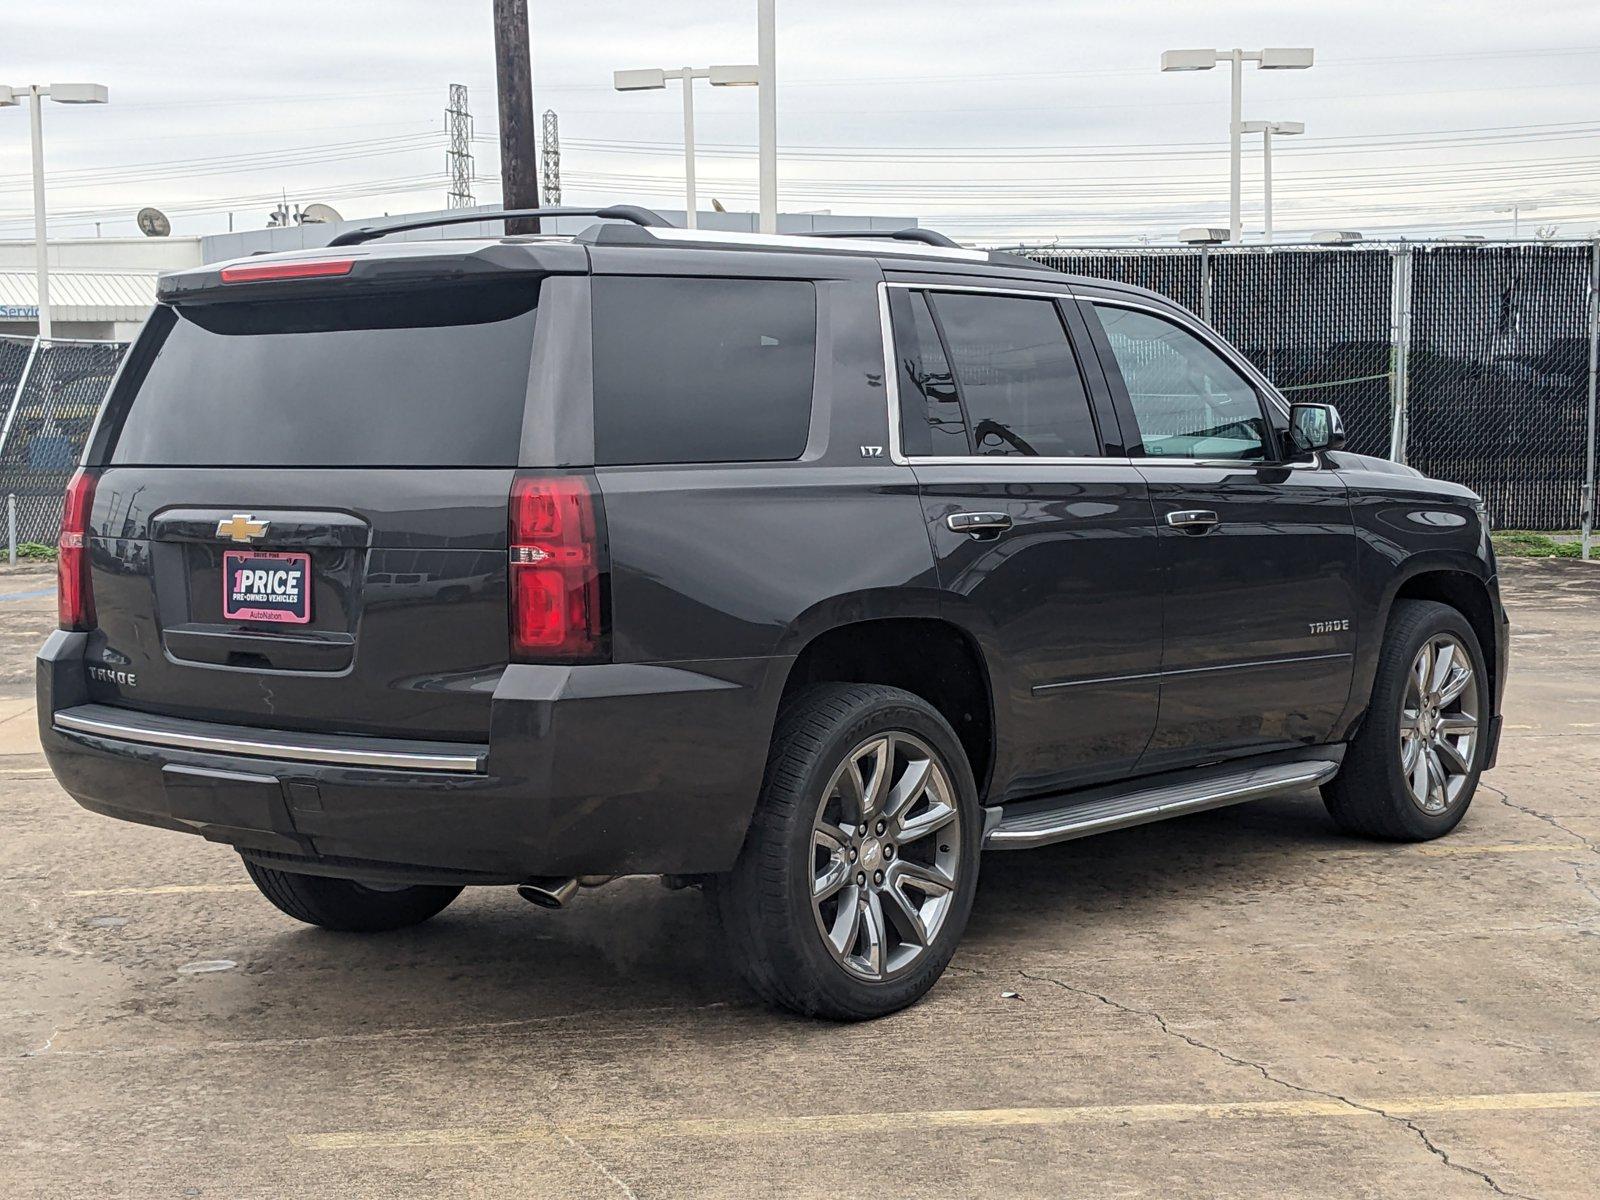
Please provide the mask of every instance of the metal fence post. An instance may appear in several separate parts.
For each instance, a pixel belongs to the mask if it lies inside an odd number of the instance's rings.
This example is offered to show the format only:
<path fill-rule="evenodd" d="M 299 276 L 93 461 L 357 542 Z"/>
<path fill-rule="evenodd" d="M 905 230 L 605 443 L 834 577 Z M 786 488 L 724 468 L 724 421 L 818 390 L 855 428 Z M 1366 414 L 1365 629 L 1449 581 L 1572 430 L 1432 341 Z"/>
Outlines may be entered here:
<path fill-rule="evenodd" d="M 1591 244 L 1591 265 L 1588 294 L 1589 336 L 1585 477 L 1581 501 L 1582 515 L 1581 555 L 1584 560 L 1590 559 L 1596 512 L 1597 402 L 1597 377 L 1600 373 L 1600 237 Z"/>
<path fill-rule="evenodd" d="M 42 339 L 35 336 L 18 378 L 17 384 L 6 413 L 3 429 L 0 429 L 0 456 L 3 456 L 20 402 L 21 397 L 25 390 L 40 349 Z"/>
<path fill-rule="evenodd" d="M 1409 419 L 1408 408 L 1409 359 L 1411 335 L 1411 307 L 1412 247 L 1402 246 L 1394 251 L 1391 290 L 1391 352 L 1390 375 L 1391 405 L 1391 433 L 1390 460 L 1399 463 L 1405 463 Z"/>
<path fill-rule="evenodd" d="M 1200 289 L 1201 319 L 1208 325 L 1212 323 L 1212 303 L 1213 259 L 1209 248 L 1203 245 L 1200 250 L 1201 262 L 1201 285 Z"/>
<path fill-rule="evenodd" d="M 7 499 L 8 533 L 8 549 L 9 565 L 13 566 L 17 564 L 18 551 L 17 540 L 16 511 L 16 498 L 15 493 L 9 493 Z"/>

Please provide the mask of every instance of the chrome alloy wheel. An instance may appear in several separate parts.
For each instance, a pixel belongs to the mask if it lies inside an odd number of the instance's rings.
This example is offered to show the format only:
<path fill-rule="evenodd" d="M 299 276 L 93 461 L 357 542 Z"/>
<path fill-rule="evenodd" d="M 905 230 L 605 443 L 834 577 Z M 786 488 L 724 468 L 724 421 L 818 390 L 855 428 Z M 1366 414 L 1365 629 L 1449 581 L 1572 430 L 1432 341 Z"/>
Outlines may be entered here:
<path fill-rule="evenodd" d="M 1478 733 L 1478 693 L 1472 660 L 1464 644 L 1454 634 L 1444 633 L 1431 637 L 1417 652 L 1408 678 L 1399 723 L 1400 764 L 1411 800 L 1427 815 L 1440 815 L 1459 799 L 1470 776 Z"/>
<path fill-rule="evenodd" d="M 879 983 L 901 974 L 924 957 L 940 933 L 953 903 L 963 849 L 955 789 L 931 748 L 908 732 L 889 732 L 868 738 L 847 755 L 820 798 L 813 824 L 811 890 L 816 925 L 834 960 L 857 977 Z"/>

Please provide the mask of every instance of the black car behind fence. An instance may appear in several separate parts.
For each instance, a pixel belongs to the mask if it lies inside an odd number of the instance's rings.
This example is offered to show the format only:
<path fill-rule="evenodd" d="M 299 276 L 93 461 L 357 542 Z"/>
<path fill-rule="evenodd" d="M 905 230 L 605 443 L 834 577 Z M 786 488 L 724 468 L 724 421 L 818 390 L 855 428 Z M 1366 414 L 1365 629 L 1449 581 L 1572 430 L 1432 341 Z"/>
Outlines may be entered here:
<path fill-rule="evenodd" d="M 1028 249 L 1026 255 L 1063 271 L 1131 282 L 1166 294 L 1213 324 L 1290 397 L 1336 403 L 1344 417 L 1353 451 L 1405 460 L 1428 475 L 1464 483 L 1484 496 L 1498 527 L 1544 530 L 1575 529 L 1584 518 L 1586 465 L 1592 460 L 1594 368 L 1597 336 L 1595 281 L 1600 268 L 1600 242 L 1364 245 L 1359 247 Z M 55 542 L 62 492 L 126 346 L 120 343 L 0 338 L 0 401 L 6 409 L 0 440 L 0 496 L 16 495 L 19 541 Z"/>

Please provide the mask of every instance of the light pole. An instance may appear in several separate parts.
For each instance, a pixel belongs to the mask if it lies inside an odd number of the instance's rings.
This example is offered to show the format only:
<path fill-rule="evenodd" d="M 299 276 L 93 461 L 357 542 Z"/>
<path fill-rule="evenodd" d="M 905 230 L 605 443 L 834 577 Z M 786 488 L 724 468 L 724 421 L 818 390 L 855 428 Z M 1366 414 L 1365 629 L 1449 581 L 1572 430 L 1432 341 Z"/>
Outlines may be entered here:
<path fill-rule="evenodd" d="M 1230 240 L 1236 243 L 1242 238 L 1241 211 L 1241 184 L 1242 82 L 1244 61 L 1255 61 L 1262 70 L 1309 69 L 1313 64 L 1314 54 L 1312 48 L 1271 48 L 1252 52 L 1236 48 L 1231 50 L 1199 49 L 1171 50 L 1162 53 L 1160 69 L 1164 72 L 1209 70 L 1226 60 L 1231 66 L 1230 166 Z"/>
<path fill-rule="evenodd" d="M 614 72 L 614 88 L 619 91 L 650 90 L 664 89 L 668 79 L 680 79 L 682 86 L 684 131 L 686 228 L 697 228 L 697 209 L 693 96 L 693 80 L 706 79 L 714 86 L 755 86 L 758 82 L 757 68 L 750 66 L 714 66 L 703 68 L 621 70 Z"/>
<path fill-rule="evenodd" d="M 36 267 L 39 337 L 47 339 L 51 336 L 51 318 L 49 301 L 42 121 L 42 98 L 47 97 L 59 103 L 79 104 L 108 102 L 108 89 L 103 85 L 79 83 L 58 83 L 48 85 L 0 86 L 0 106 L 18 105 L 25 98 L 30 100 L 31 136 L 36 252 Z"/>
<path fill-rule="evenodd" d="M 1264 235 L 1265 244 L 1273 244 L 1272 189 L 1271 157 L 1273 135 L 1286 136 L 1303 134 L 1305 127 L 1302 122 L 1294 121 L 1269 122 L 1265 121 L 1242 122 L 1241 133 L 1261 133 L 1263 141 Z"/>
<path fill-rule="evenodd" d="M 777 111 L 775 49 L 775 0 L 757 0 L 759 93 L 758 98 L 758 130 L 759 232 L 771 234 L 777 232 Z"/>
<path fill-rule="evenodd" d="M 1520 211 L 1523 205 L 1519 202 L 1504 206 L 1498 207 L 1493 211 L 1500 213 L 1508 213 L 1512 214 L 1513 232 L 1513 240 L 1518 240 L 1520 236 Z"/>

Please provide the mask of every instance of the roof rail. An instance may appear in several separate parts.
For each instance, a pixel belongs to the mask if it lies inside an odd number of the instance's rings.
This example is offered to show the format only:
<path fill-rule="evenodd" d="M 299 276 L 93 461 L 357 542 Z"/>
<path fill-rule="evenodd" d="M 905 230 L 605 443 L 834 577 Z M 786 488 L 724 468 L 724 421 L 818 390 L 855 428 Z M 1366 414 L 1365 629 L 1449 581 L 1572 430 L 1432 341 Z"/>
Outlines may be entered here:
<path fill-rule="evenodd" d="M 929 229 L 911 227 L 892 230 L 866 230 L 862 231 L 846 230 L 811 231 L 801 236 L 835 238 L 888 239 L 920 243 L 946 248 L 964 249 L 958 242 L 939 232 Z"/>
<path fill-rule="evenodd" d="M 513 219 L 572 216 L 587 216 L 626 221 L 644 227 L 673 228 L 670 222 L 653 211 L 633 205 L 618 205 L 601 208 L 550 207 L 527 209 L 503 209 L 440 217 L 380 226 L 363 226 L 340 234 L 327 243 L 331 248 L 361 244 L 390 234 L 443 226 Z"/>

